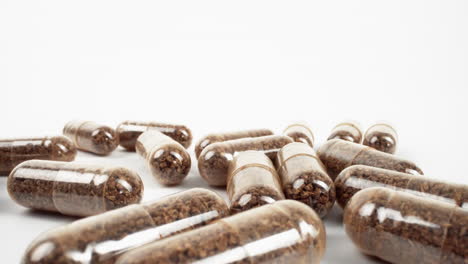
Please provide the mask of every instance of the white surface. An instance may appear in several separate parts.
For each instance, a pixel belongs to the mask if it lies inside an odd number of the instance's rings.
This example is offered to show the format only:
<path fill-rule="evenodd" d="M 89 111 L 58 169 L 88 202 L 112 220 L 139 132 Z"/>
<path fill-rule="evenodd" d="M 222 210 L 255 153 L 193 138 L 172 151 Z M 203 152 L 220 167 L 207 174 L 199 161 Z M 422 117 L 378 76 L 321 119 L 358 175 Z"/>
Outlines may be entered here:
<path fill-rule="evenodd" d="M 430 176 L 461 183 L 468 183 L 466 168 L 467 130 L 468 48 L 468 1 L 409 1 L 405 0 L 385 1 L 168 1 L 22 1 L 0 0 L 0 123 L 0 138 L 60 133 L 67 120 L 76 118 L 93 120 L 114 126 L 124 119 L 149 120 L 187 124 L 192 129 L 196 139 L 209 132 L 264 127 L 275 129 L 278 133 L 291 122 L 304 121 L 310 124 L 320 144 L 324 140 L 332 126 L 343 119 L 356 119 L 365 127 L 377 120 L 387 120 L 396 125 L 401 140 L 398 154 L 414 161 Z M 31 212 L 13 203 L 6 194 L 5 179 L 0 179 L 0 244 L 3 263 L 17 263 L 29 242 L 44 230 L 72 221 L 67 217 Z M 149 174 L 140 158 L 119 150 L 106 159 L 80 153 L 78 161 L 103 162 L 121 165 L 138 170 L 146 186 L 144 200 L 150 200 L 190 187 L 207 187 L 194 168 L 182 186 L 175 188 L 161 188 Z M 379 263 L 360 254 L 344 234 L 338 215 L 327 218 L 328 248 L 324 263 Z"/>

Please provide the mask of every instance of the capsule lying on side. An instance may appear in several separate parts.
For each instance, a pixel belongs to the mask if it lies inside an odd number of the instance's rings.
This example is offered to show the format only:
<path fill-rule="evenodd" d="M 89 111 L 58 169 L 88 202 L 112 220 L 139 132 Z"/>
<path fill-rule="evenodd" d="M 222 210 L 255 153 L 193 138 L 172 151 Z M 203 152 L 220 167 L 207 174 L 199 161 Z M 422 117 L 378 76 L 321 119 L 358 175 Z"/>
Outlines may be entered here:
<path fill-rule="evenodd" d="M 353 242 L 363 253 L 374 256 L 392 263 L 418 264 L 425 263 L 443 264 L 448 263 L 467 263 L 468 257 L 468 210 L 464 210 L 456 206 L 430 199 L 423 198 L 406 193 L 378 187 L 362 190 L 352 197 L 344 211 L 344 223 L 346 232 Z"/>
<path fill-rule="evenodd" d="M 107 126 L 101 125 L 91 121 L 77 121 L 72 121 L 66 124 L 63 130 L 63 134 L 72 140 L 78 149 L 100 155 L 107 155 L 116 149 L 119 143 L 118 136 L 114 129 Z"/>
<path fill-rule="evenodd" d="M 328 136 L 328 140 L 337 139 L 345 140 L 348 141 L 356 143 L 361 143 L 363 134 L 361 129 L 359 125 L 355 122 L 349 121 L 351 122 L 344 122 L 339 124 L 333 128 L 329 137 Z"/>
<path fill-rule="evenodd" d="M 364 135 L 363 144 L 365 145 L 386 153 L 393 154 L 395 153 L 398 141 L 398 136 L 396 131 L 391 125 L 384 123 L 378 123 L 368 128 Z"/>
<path fill-rule="evenodd" d="M 101 213 L 131 204 L 140 202 L 143 192 L 143 184 L 138 174 L 127 169 L 119 167 L 111 167 L 52 161 L 30 160 L 20 164 L 10 174 L 7 184 L 10 197 L 19 204 L 28 208 L 56 212 L 66 215 L 79 216 L 88 216 Z"/>
<path fill-rule="evenodd" d="M 53 137 L 33 138 L 11 139 L 4 139 L 0 140 L 0 176 L 8 176 L 11 171 L 19 164 L 24 161 L 34 159 L 64 161 L 72 161 L 75 159 L 77 152 L 76 148 L 72 142 L 67 138 L 63 136 L 55 136 Z"/>
<path fill-rule="evenodd" d="M 289 126 L 284 130 L 283 134 L 292 138 L 295 142 L 299 142 L 307 144 L 311 147 L 313 147 L 315 141 L 314 136 L 311 130 L 307 125 L 303 124 L 294 124 Z"/>
<path fill-rule="evenodd" d="M 330 176 L 334 180 L 339 173 L 344 169 L 352 165 L 365 165 L 403 172 L 411 174 L 418 174 L 422 175 L 424 173 L 413 162 L 403 159 L 391 154 L 385 153 L 363 145 L 337 139 L 333 139 L 323 144 L 318 150 L 318 155 L 320 159 L 324 164 Z"/>
<path fill-rule="evenodd" d="M 273 263 L 318 264 L 324 254 L 326 242 L 325 229 L 320 219 L 312 209 L 301 203 L 290 200 L 277 202 L 240 213 L 230 217 L 222 219 L 204 227 L 180 234 L 170 238 L 130 251 L 119 258 L 116 264 L 163 264 L 176 263 L 180 264 L 193 263 L 205 264 L 212 263 Z"/>
<path fill-rule="evenodd" d="M 82 263 L 93 264 L 114 264 L 118 256 L 129 250 L 181 232 L 205 225 L 229 214 L 227 206 L 221 197 L 215 193 L 206 189 L 195 188 L 168 196 L 151 203 L 132 205 L 98 215 L 86 218 L 52 230 L 38 237 L 28 248 L 22 260 L 22 264 L 47 264 L 51 263 L 70 264 Z"/>

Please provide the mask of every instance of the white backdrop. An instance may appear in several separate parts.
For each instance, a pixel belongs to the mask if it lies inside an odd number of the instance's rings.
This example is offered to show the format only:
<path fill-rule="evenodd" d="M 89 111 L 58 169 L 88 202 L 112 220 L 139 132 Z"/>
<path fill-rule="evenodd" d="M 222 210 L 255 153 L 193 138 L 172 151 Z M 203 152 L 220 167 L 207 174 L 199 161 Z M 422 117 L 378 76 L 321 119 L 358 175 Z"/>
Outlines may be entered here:
<path fill-rule="evenodd" d="M 76 118 L 93 120 L 113 126 L 126 119 L 156 121 L 186 124 L 194 131 L 195 140 L 209 132 L 265 127 L 279 132 L 292 122 L 301 121 L 309 123 L 321 144 L 333 125 L 344 119 L 356 119 L 365 127 L 378 120 L 387 120 L 395 125 L 400 135 L 400 147 L 397 153 L 416 162 L 428 176 L 468 184 L 468 176 L 465 171 L 467 142 L 468 36 L 468 1 L 374 1 L 168 1 L 22 1 L 0 0 L 0 138 L 60 133 L 65 122 Z M 17 263 L 29 242 L 44 230 L 74 220 L 63 216 L 31 212 L 13 203 L 7 195 L 5 179 L 0 179 L 0 242 L 3 263 Z M 194 167 L 184 184 L 176 188 L 163 188 L 150 176 L 139 156 L 119 150 L 106 159 L 81 153 L 77 160 L 121 165 L 138 170 L 145 183 L 145 201 L 194 186 L 207 187 Z M 328 248 L 324 263 L 379 263 L 361 255 L 344 234 L 340 221 L 341 210 L 336 208 L 333 215 L 327 218 Z"/>

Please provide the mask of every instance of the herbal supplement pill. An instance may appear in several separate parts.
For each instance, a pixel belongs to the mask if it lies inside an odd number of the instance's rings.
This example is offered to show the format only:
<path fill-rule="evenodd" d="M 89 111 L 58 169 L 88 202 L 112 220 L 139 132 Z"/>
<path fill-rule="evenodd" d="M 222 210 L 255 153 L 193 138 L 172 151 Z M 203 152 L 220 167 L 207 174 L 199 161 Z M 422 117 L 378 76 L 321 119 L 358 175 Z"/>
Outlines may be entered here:
<path fill-rule="evenodd" d="M 205 148 L 209 145 L 214 143 L 237 139 L 244 138 L 258 137 L 271 135 L 275 134 L 271 130 L 265 129 L 256 129 L 252 130 L 248 130 L 231 132 L 219 133 L 210 134 L 204 137 L 196 143 L 195 149 L 196 157 L 198 158 L 203 150 Z"/>
<path fill-rule="evenodd" d="M 55 137 L 33 138 L 11 139 L 4 139 L 0 140 L 0 176 L 6 176 L 19 164 L 24 161 L 34 159 L 48 160 L 65 161 L 72 161 L 75 159 L 77 152 L 76 148 L 72 142 L 68 138 L 61 136 L 53 136 Z"/>
<path fill-rule="evenodd" d="M 371 147 L 380 151 L 392 154 L 395 153 L 398 140 L 397 132 L 390 124 L 379 123 L 372 126 L 368 128 L 368 129 L 364 135 L 363 144 Z"/>
<path fill-rule="evenodd" d="M 227 191 L 231 204 L 231 212 L 236 213 L 284 199 L 284 195 L 281 186 L 277 172 L 271 161 L 264 153 L 255 151 L 246 151 L 238 154 L 232 161 L 229 167 L 227 183 Z"/>
<path fill-rule="evenodd" d="M 344 208 L 352 196 L 360 190 L 373 187 L 384 187 L 399 191 L 405 192 L 422 197 L 434 199 L 456 205 L 460 207 L 468 209 L 468 185 L 454 184 L 420 176 L 407 174 L 395 171 L 361 165 L 354 165 L 343 170 L 336 179 L 335 183 L 338 201 L 341 207 Z"/>
<path fill-rule="evenodd" d="M 349 202 L 344 211 L 344 223 L 347 234 L 355 244 L 363 253 L 377 257 L 391 263 L 419 264 L 426 263 L 442 264 L 449 263 L 467 263 L 468 257 L 468 211 L 453 205 L 412 195 L 407 193 L 395 191 L 385 188 L 370 188 L 358 192 Z"/>
<path fill-rule="evenodd" d="M 294 124 L 289 126 L 284 130 L 283 134 L 292 138 L 295 142 L 299 142 L 307 144 L 312 147 L 314 146 L 314 140 L 315 142 L 314 136 L 310 128 L 304 124 Z"/>
<path fill-rule="evenodd" d="M 339 124 L 333 128 L 329 137 L 328 136 L 328 140 L 335 139 L 340 139 L 356 143 L 361 143 L 362 137 L 362 131 L 359 125 L 355 122 L 345 122 Z"/>
<path fill-rule="evenodd" d="M 64 162 L 35 160 L 31 160 L 22 163 L 13 170 L 8 179 L 8 191 L 11 198 L 21 205 L 33 209 L 57 212 L 67 215 L 80 216 L 90 216 L 138 202 L 140 201 L 143 193 L 143 184 L 138 174 L 127 169 L 119 167 L 98 166 Z"/>
<path fill-rule="evenodd" d="M 190 156 L 183 146 L 176 141 L 156 130 L 148 130 L 138 137 L 136 145 L 136 150 L 141 156 L 145 158 L 151 171 L 153 176 L 161 183 L 167 185 L 175 185 L 180 184 L 190 171 L 191 165 L 191 160 Z"/>
<path fill-rule="evenodd" d="M 215 143 L 210 145 L 203 150 L 198 159 L 198 166 L 200 174 L 211 186 L 225 186 L 226 184 L 228 168 L 233 157 L 237 153 L 250 150 L 261 151 L 274 161 L 276 160 L 276 155 L 279 149 L 285 145 L 292 142 L 292 138 L 285 136 L 263 136 L 265 137 L 245 138 L 221 142 Z"/>
<path fill-rule="evenodd" d="M 320 159 L 324 164 L 328 171 L 328 174 L 332 177 L 333 181 L 339 173 L 344 169 L 352 165 L 364 165 L 398 171 L 411 174 L 423 174 L 423 172 L 412 162 L 390 154 L 385 153 L 363 145 L 337 139 L 329 140 L 321 146 L 317 152 Z"/>
<path fill-rule="evenodd" d="M 129 250 L 169 236 L 207 224 L 228 214 L 228 209 L 226 204 L 220 196 L 213 192 L 205 189 L 195 188 L 168 196 L 151 203 L 132 205 L 98 215 L 83 219 L 45 233 L 35 240 L 28 248 L 23 258 L 22 264 L 43 264 L 50 263 L 73 264 L 77 263 L 98 264 L 113 264 L 119 255 Z"/>
<path fill-rule="evenodd" d="M 188 148 L 192 141 L 192 134 L 190 129 L 185 126 L 153 122 L 143 122 L 125 121 L 118 125 L 116 130 L 119 136 L 120 144 L 123 148 L 129 151 L 135 151 L 135 145 L 138 137 L 144 132 L 148 130 L 154 129 L 170 137 L 181 144 L 184 148 Z"/>
<path fill-rule="evenodd" d="M 71 121 L 65 125 L 63 130 L 63 134 L 72 140 L 78 149 L 90 152 L 101 155 L 107 155 L 111 153 L 117 147 L 119 143 L 118 136 L 115 131 L 111 128 L 107 126 L 101 125 L 91 121 Z"/>
<path fill-rule="evenodd" d="M 165 264 L 176 263 L 180 264 L 195 263 L 201 264 L 218 263 L 273 263 L 318 264 L 324 255 L 326 240 L 325 229 L 321 220 L 313 210 L 301 203 L 290 200 L 286 200 L 252 209 L 217 221 L 206 226 L 168 238 L 162 241 L 155 242 L 128 252 L 118 259 L 117 264 Z"/>
<path fill-rule="evenodd" d="M 335 201 L 335 188 L 332 180 L 328 175 L 324 166 L 317 156 L 314 150 L 309 146 L 303 143 L 294 142 L 283 147 L 278 153 L 278 172 L 281 178 L 284 193 L 287 199 L 293 199 L 305 203 L 316 211 L 319 216 L 324 217 L 331 209 Z"/>

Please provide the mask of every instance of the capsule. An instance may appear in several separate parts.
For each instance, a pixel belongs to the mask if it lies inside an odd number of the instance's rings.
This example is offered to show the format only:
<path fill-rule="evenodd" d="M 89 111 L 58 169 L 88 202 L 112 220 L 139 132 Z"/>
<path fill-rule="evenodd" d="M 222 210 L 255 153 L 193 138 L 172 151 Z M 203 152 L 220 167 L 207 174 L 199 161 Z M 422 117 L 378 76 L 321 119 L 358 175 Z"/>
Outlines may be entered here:
<path fill-rule="evenodd" d="M 163 264 L 176 263 L 180 264 L 193 263 L 205 264 L 212 263 L 270 263 L 319 264 L 324 254 L 326 242 L 325 229 L 321 220 L 313 210 L 301 203 L 290 200 L 285 200 L 253 209 L 225 218 L 203 227 L 168 238 L 128 252 L 118 259 L 117 264 Z"/>
<path fill-rule="evenodd" d="M 176 141 L 156 130 L 148 130 L 138 137 L 136 145 L 136 152 L 145 158 L 151 171 L 153 176 L 162 184 L 167 185 L 176 185 L 181 183 L 190 171 L 191 165 L 191 160 L 190 156 L 183 146 Z"/>
<path fill-rule="evenodd" d="M 64 126 L 63 133 L 64 135 L 71 139 L 78 149 L 100 155 L 107 155 L 116 149 L 119 143 L 118 136 L 114 129 L 107 126 L 101 125 L 91 121 L 71 121 Z"/>
<path fill-rule="evenodd" d="M 364 145 L 368 146 L 383 152 L 394 154 L 396 150 L 398 139 L 397 133 L 395 129 L 391 125 L 383 123 L 379 123 L 372 126 L 368 128 L 364 135 L 363 142 Z"/>
<path fill-rule="evenodd" d="M 333 128 L 329 137 L 328 136 L 328 140 L 337 139 L 345 140 L 348 141 L 356 143 L 361 143 L 362 137 L 362 131 L 359 125 L 355 122 L 344 122 L 339 124 Z"/>
<path fill-rule="evenodd" d="M 292 138 L 294 142 L 299 142 L 307 144 L 311 147 L 315 146 L 314 145 L 315 139 L 313 134 L 311 130 L 307 125 L 303 124 L 294 124 L 289 126 L 284 130 L 283 134 Z"/>
<path fill-rule="evenodd" d="M 256 129 L 252 130 L 248 130 L 231 132 L 219 133 L 210 134 L 206 136 L 199 140 L 195 146 L 195 151 L 197 159 L 203 150 L 205 148 L 209 145 L 218 142 L 222 142 L 230 140 L 245 138 L 249 138 L 266 136 L 275 134 L 271 130 L 265 129 Z"/>
<path fill-rule="evenodd" d="M 63 162 L 36 160 L 30 160 L 22 163 L 13 170 L 8 178 L 7 186 L 11 198 L 19 204 L 28 208 L 56 212 L 66 215 L 79 216 L 90 216 L 138 202 L 141 200 L 143 192 L 143 184 L 138 174 L 127 169 L 119 167 L 110 167 Z"/>
<path fill-rule="evenodd" d="M 227 185 L 227 191 L 231 204 L 231 212 L 236 213 L 284 199 L 284 195 L 281 186 L 277 172 L 271 161 L 264 153 L 255 151 L 247 151 L 238 154 L 232 161 L 229 167 Z"/>
<path fill-rule="evenodd" d="M 344 223 L 346 232 L 353 242 L 363 253 L 374 256 L 392 263 L 405 263 L 409 264 L 432 263 L 436 264 L 443 263 L 468 263 L 468 211 L 453 205 L 412 195 L 406 193 L 378 187 L 362 190 L 352 197 L 344 211 Z"/>
<path fill-rule="evenodd" d="M 0 176 L 8 176 L 11 171 L 19 164 L 24 161 L 34 159 L 48 160 L 65 161 L 72 161 L 75 159 L 77 152 L 76 148 L 72 142 L 68 138 L 61 136 L 53 136 L 55 137 L 33 138 L 11 139 L 4 139 L 0 140 Z"/>
<path fill-rule="evenodd" d="M 228 215 L 228 207 L 222 198 L 214 192 L 205 189 L 195 188 L 168 196 L 151 203 L 130 205 L 126 207 L 83 219 L 45 233 L 38 238 L 29 246 L 22 260 L 22 264 L 47 264 L 51 263 L 72 264 L 78 263 L 97 264 L 114 264 L 119 255 L 129 250 L 181 232 L 205 225 L 213 221 Z"/>
<path fill-rule="evenodd" d="M 120 140 L 119 144 L 124 148 L 129 151 L 135 151 L 135 145 L 138 137 L 144 132 L 148 130 L 154 129 L 170 137 L 181 144 L 184 148 L 188 148 L 192 141 L 192 134 L 190 129 L 185 126 L 181 125 L 167 124 L 163 123 L 151 122 L 143 122 L 125 121 L 118 125 L 116 130 Z"/>
<path fill-rule="evenodd" d="M 283 147 L 278 153 L 278 172 L 281 178 L 284 193 L 287 199 L 293 199 L 304 203 L 314 209 L 320 217 L 324 217 L 329 212 L 333 206 L 335 201 L 335 188 L 332 180 L 328 175 L 324 166 L 317 156 L 314 150 L 309 146 L 303 143 L 294 142 Z"/>
<path fill-rule="evenodd" d="M 319 158 L 324 164 L 327 169 L 330 176 L 334 180 L 342 170 L 352 165 L 364 165 L 392 170 L 412 174 L 418 174 L 422 175 L 424 173 L 412 162 L 387 153 L 385 153 L 363 145 L 337 139 L 332 140 L 328 141 L 319 148 L 318 153 Z"/>
<path fill-rule="evenodd" d="M 202 151 L 198 160 L 198 166 L 200 174 L 211 186 L 226 186 L 227 174 L 229 165 L 234 155 L 240 152 L 251 150 L 260 151 L 264 152 L 269 158 L 275 161 L 278 150 L 287 144 L 292 142 L 292 138 L 285 136 L 263 136 L 265 137 L 247 138 L 239 139 L 215 143 L 210 145 Z"/>

